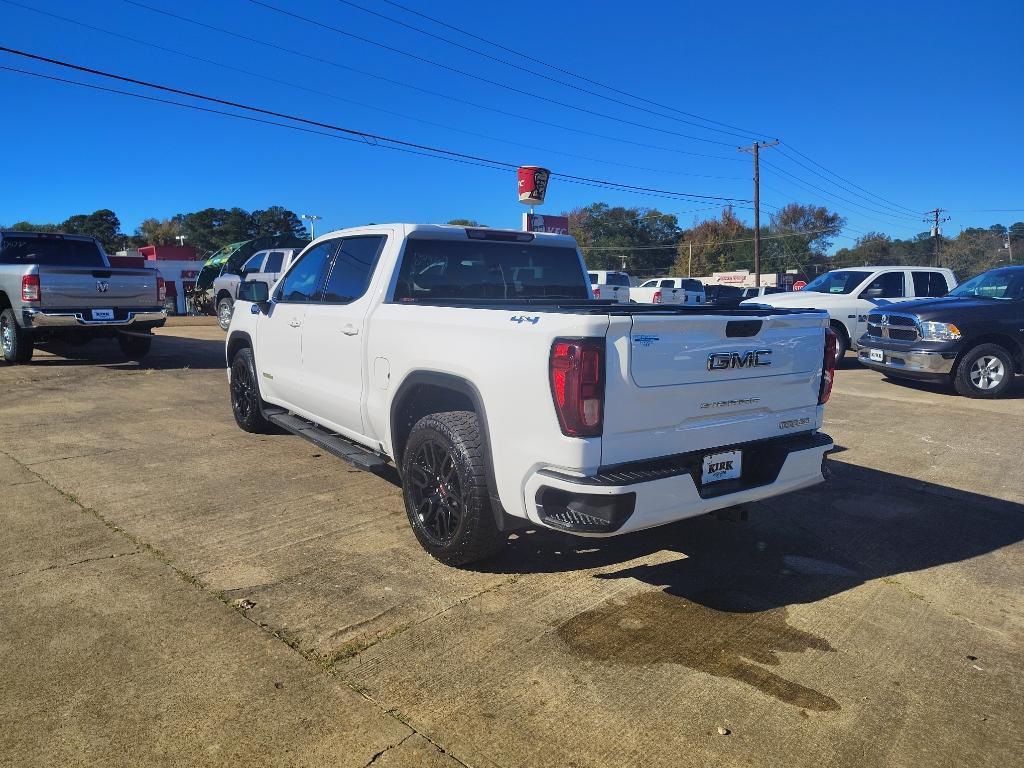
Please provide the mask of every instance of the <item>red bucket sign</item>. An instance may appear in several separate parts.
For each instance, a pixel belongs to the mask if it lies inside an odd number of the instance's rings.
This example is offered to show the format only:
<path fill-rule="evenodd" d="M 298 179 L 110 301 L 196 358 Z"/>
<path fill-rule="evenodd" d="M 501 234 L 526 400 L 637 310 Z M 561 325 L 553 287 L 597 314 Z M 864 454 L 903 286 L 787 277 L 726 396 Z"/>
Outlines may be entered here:
<path fill-rule="evenodd" d="M 519 202 L 524 204 L 533 206 L 543 204 L 550 176 L 550 170 L 537 166 L 524 166 L 517 169 Z"/>

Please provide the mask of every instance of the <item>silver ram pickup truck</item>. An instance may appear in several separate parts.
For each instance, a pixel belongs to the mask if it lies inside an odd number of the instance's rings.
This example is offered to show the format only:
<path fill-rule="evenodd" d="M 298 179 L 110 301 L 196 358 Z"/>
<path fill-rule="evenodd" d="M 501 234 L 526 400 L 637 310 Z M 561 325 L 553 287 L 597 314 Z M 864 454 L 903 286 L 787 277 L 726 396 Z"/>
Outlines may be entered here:
<path fill-rule="evenodd" d="M 165 323 L 163 280 L 156 270 L 112 268 L 100 243 L 91 237 L 62 234 L 0 231 L 0 345 L 7 363 L 26 363 L 31 359 L 36 341 L 55 341 L 78 345 L 98 337 L 116 337 L 123 353 L 129 360 L 139 360 L 149 353 L 153 329 Z"/>

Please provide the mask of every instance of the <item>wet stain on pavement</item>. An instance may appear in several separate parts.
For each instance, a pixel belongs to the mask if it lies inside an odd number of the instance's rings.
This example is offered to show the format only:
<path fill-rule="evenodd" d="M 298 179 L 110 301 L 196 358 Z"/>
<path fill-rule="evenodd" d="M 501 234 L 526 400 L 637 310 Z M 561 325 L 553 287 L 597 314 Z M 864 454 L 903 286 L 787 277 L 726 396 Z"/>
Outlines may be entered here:
<path fill-rule="evenodd" d="M 841 708 L 833 698 L 780 676 L 765 667 L 779 665 L 779 652 L 797 653 L 813 650 L 830 652 L 834 650 L 826 640 L 787 624 L 787 610 L 783 607 L 751 612 L 720 611 L 662 591 L 654 591 L 619 599 L 612 599 L 574 617 L 559 627 L 558 633 L 573 653 L 602 661 L 632 665 L 677 664 L 718 677 L 731 678 L 796 707 L 814 711 L 835 711 Z"/>

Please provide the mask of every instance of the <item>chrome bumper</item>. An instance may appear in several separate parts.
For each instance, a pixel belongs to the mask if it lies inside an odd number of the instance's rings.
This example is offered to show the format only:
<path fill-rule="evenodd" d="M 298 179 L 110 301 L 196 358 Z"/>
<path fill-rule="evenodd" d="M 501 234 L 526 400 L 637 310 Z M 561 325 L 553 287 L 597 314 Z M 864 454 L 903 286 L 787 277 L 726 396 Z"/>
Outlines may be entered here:
<path fill-rule="evenodd" d="M 861 345 L 858 355 L 859 362 L 874 368 L 898 371 L 901 370 L 938 375 L 949 374 L 952 370 L 956 357 L 944 358 L 943 353 L 918 350 L 901 351 L 887 350 L 882 350 L 883 361 L 870 360 L 870 342 Z"/>
<path fill-rule="evenodd" d="M 129 311 L 126 319 L 104 320 L 86 320 L 81 312 L 48 313 L 38 309 L 24 309 L 23 314 L 26 327 L 37 328 L 79 327 L 84 328 L 126 327 L 144 323 L 158 323 L 166 321 L 166 310 L 138 311 Z"/>

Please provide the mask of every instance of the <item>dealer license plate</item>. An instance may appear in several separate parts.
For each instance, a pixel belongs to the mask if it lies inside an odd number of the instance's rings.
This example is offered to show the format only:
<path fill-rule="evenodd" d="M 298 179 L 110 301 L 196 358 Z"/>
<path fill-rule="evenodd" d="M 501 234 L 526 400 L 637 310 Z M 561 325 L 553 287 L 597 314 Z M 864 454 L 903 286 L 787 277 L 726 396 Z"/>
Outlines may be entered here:
<path fill-rule="evenodd" d="M 705 485 L 726 480 L 740 478 L 741 472 L 742 451 L 735 450 L 706 455 L 703 459 L 702 484 Z"/>
<path fill-rule="evenodd" d="M 876 362 L 884 362 L 884 355 L 883 350 L 873 349 L 869 349 L 869 360 Z"/>
<path fill-rule="evenodd" d="M 91 312 L 91 316 L 93 320 L 114 320 L 114 309 L 93 309 Z"/>

